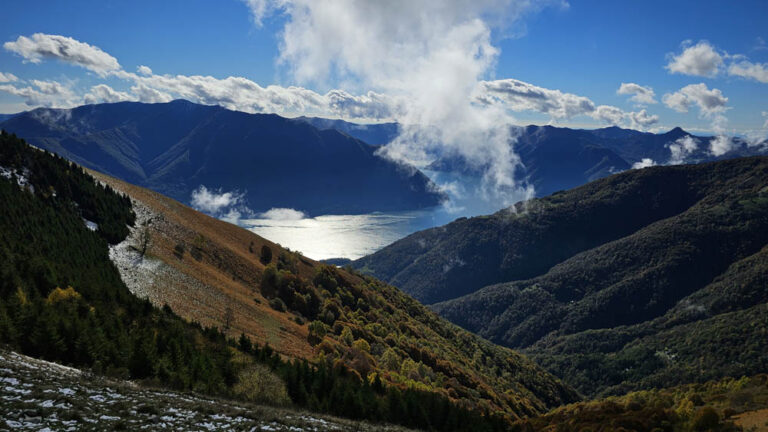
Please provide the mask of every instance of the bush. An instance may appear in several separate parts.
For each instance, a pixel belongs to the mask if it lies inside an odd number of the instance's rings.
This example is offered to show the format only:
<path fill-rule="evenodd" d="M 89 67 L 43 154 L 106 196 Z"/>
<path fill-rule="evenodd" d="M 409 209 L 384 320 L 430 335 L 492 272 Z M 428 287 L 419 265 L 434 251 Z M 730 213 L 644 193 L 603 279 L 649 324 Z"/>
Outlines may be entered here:
<path fill-rule="evenodd" d="M 326 325 L 319 321 L 313 321 L 308 325 L 309 329 L 308 340 L 310 344 L 315 345 L 320 342 L 324 338 L 327 333 Z"/>
<path fill-rule="evenodd" d="M 701 431 L 712 430 L 716 429 L 720 423 L 720 419 L 718 414 L 713 408 L 709 407 L 704 407 L 697 412 L 694 418 L 693 425 L 693 429 L 697 431 Z"/>
<path fill-rule="evenodd" d="M 269 303 L 270 307 L 277 311 L 281 312 L 285 312 L 287 309 L 285 303 L 279 298 L 274 298 L 269 301 Z"/>
<path fill-rule="evenodd" d="M 258 364 L 253 364 L 239 373 L 238 377 L 238 381 L 233 388 L 233 393 L 244 400 L 261 404 L 276 406 L 284 406 L 290 403 L 285 384 L 283 381 L 265 366 Z"/>

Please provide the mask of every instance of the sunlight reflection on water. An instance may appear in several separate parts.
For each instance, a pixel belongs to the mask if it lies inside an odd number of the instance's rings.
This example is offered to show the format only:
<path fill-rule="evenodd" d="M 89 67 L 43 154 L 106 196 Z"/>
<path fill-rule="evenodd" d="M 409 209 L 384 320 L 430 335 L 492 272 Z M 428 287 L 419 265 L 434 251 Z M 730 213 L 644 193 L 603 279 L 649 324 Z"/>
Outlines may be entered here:
<path fill-rule="evenodd" d="M 241 225 L 259 235 L 288 248 L 299 251 L 309 258 L 320 260 L 332 258 L 343 258 L 356 259 L 372 253 L 414 232 L 446 224 L 462 216 L 467 217 L 492 213 L 510 204 L 485 197 L 480 192 L 479 180 L 455 174 L 449 174 L 424 171 L 435 183 L 443 185 L 454 184 L 454 189 L 451 195 L 451 201 L 445 205 L 425 210 L 355 215 L 322 215 L 311 218 L 291 219 L 276 219 L 260 218 L 240 220 Z M 289 210 L 277 214 L 301 214 L 299 211 Z"/>
<path fill-rule="evenodd" d="M 424 210 L 418 211 L 387 213 L 377 213 L 357 215 L 326 215 L 295 220 L 249 219 L 241 220 L 241 225 L 261 236 L 294 250 L 298 250 L 311 259 L 345 258 L 356 259 L 369 254 L 411 233 L 448 222 L 453 218 L 441 210 Z"/>

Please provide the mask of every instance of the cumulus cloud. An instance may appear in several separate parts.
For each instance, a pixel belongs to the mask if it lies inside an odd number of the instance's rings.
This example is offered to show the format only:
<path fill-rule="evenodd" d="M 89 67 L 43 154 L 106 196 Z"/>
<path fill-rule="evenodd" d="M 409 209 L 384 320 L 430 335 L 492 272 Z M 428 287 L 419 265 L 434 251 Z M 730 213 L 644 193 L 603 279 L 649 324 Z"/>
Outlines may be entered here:
<path fill-rule="evenodd" d="M 202 184 L 191 193 L 191 204 L 195 209 L 214 214 L 241 202 L 243 195 L 236 192 L 226 192 L 210 190 Z"/>
<path fill-rule="evenodd" d="M 724 135 L 719 135 L 712 139 L 710 143 L 710 153 L 714 156 L 720 156 L 734 149 L 735 144 L 732 138 Z"/>
<path fill-rule="evenodd" d="M 338 117 L 353 120 L 378 120 L 391 118 L 399 103 L 397 99 L 372 91 L 362 95 L 354 95 L 342 90 L 332 90 L 323 95 L 302 87 L 292 86 L 286 87 L 274 85 L 263 87 L 255 82 L 243 77 L 229 77 L 221 79 L 210 76 L 191 75 L 152 75 L 146 76 L 120 71 L 115 76 L 134 83 L 131 90 L 141 102 L 166 102 L 176 97 L 204 104 L 221 106 L 229 109 L 253 113 L 278 113 L 286 115 L 313 115 Z"/>
<path fill-rule="evenodd" d="M 173 96 L 168 93 L 149 87 L 143 84 L 131 86 L 131 91 L 135 96 L 138 101 L 149 103 L 163 103 L 173 101 Z"/>
<path fill-rule="evenodd" d="M 92 87 L 89 93 L 85 94 L 83 98 L 84 103 L 88 104 L 105 103 L 111 103 L 125 101 L 135 100 L 135 97 L 128 93 L 114 90 L 113 88 L 105 84 L 99 84 Z"/>
<path fill-rule="evenodd" d="M 676 165 L 684 163 L 691 154 L 698 149 L 699 141 L 695 138 L 689 135 L 680 138 L 673 142 L 665 145 L 670 151 L 670 158 L 668 163 L 672 165 Z"/>
<path fill-rule="evenodd" d="M 676 92 L 665 94 L 662 101 L 670 108 L 680 112 L 687 112 L 694 106 L 698 107 L 701 117 L 710 120 L 712 130 L 717 136 L 710 143 L 710 153 L 715 156 L 719 156 L 733 149 L 735 144 L 731 138 L 726 135 L 726 127 L 728 120 L 723 114 L 727 109 L 728 98 L 724 96 L 719 89 L 710 89 L 703 83 L 687 85 Z"/>
<path fill-rule="evenodd" d="M 648 114 L 646 110 L 643 109 L 638 112 L 633 112 L 627 113 L 631 128 L 641 130 L 647 130 L 651 126 L 659 122 L 659 115 L 652 115 Z"/>
<path fill-rule="evenodd" d="M 570 118 L 579 115 L 588 115 L 595 111 L 595 104 L 588 98 L 569 93 L 564 93 L 559 90 L 546 89 L 515 79 L 505 79 L 493 81 L 482 81 L 479 85 L 479 90 L 476 95 L 478 101 L 485 104 L 503 104 L 506 108 L 517 111 L 531 110 L 547 114 L 556 119 Z"/>
<path fill-rule="evenodd" d="M 633 164 L 632 167 L 634 169 L 641 169 L 649 167 L 656 166 L 657 164 L 653 159 L 649 158 L 643 158 L 642 160 Z"/>
<path fill-rule="evenodd" d="M 297 210 L 289 208 L 272 208 L 265 212 L 258 215 L 260 218 L 265 219 L 283 221 L 294 221 L 304 219 L 308 216 L 304 212 Z"/>
<path fill-rule="evenodd" d="M 40 63 L 43 58 L 52 58 L 83 67 L 102 76 L 121 69 L 118 60 L 97 47 L 64 36 L 39 33 L 35 33 L 31 37 L 19 36 L 16 41 L 9 41 L 3 45 L 5 49 L 21 56 L 27 61 L 34 63 Z"/>
<path fill-rule="evenodd" d="M 521 198 L 521 192 L 512 175 L 520 160 L 512 151 L 511 116 L 508 109 L 496 103 L 478 103 L 474 96 L 479 82 L 486 78 L 496 61 L 499 51 L 492 43 L 493 31 L 518 30 L 521 16 L 546 6 L 563 2 L 520 0 L 485 0 L 419 1 L 397 0 L 388 2 L 331 0 L 321 2 L 308 0 L 248 1 L 255 21 L 259 22 L 272 13 L 285 14 L 284 27 L 281 32 L 279 63 L 283 71 L 300 84 L 313 83 L 325 87 L 332 83 L 338 84 L 347 92 L 358 92 L 363 88 L 390 97 L 388 114 L 402 125 L 400 136 L 383 148 L 380 154 L 395 160 L 422 165 L 430 162 L 440 155 L 459 155 L 472 165 L 489 167 L 483 180 L 489 193 L 505 192 L 495 198 L 502 204 Z"/>
<path fill-rule="evenodd" d="M 153 75 L 153 73 L 152 69 L 147 66 L 143 65 L 141 65 L 137 67 L 137 73 L 144 76 L 149 76 Z"/>
<path fill-rule="evenodd" d="M 203 185 L 201 185 L 191 193 L 191 203 L 192 207 L 219 219 L 233 224 L 238 225 L 243 217 L 250 217 L 254 216 L 254 212 L 246 206 L 244 194 L 236 191 L 224 192 L 221 189 L 217 190 L 209 189 Z"/>
<path fill-rule="evenodd" d="M 14 75 L 10 73 L 6 73 L 0 72 L 0 83 L 5 83 L 18 81 L 18 78 Z"/>
<path fill-rule="evenodd" d="M 684 50 L 681 54 L 669 56 L 669 62 L 665 68 L 671 73 L 677 73 L 687 75 L 714 77 L 719 73 L 724 62 L 723 57 L 712 45 L 705 41 L 701 41 L 695 45 L 691 45 L 689 40 L 683 43 Z"/>
<path fill-rule="evenodd" d="M 703 114 L 710 115 L 725 111 L 728 100 L 719 89 L 710 89 L 703 83 L 687 85 L 676 92 L 665 94 L 662 101 L 669 107 L 679 112 L 688 112 L 693 105 L 697 105 Z"/>
<path fill-rule="evenodd" d="M 731 64 L 728 69 L 728 75 L 737 76 L 758 81 L 762 83 L 768 83 L 768 64 L 753 63 L 747 60 L 744 60 Z"/>
<path fill-rule="evenodd" d="M 595 119 L 607 124 L 618 125 L 622 123 L 625 119 L 627 115 L 624 111 L 616 107 L 612 106 L 604 105 L 599 105 L 591 115 Z"/>
<path fill-rule="evenodd" d="M 603 105 L 596 106 L 594 102 L 586 97 L 551 89 L 541 87 L 515 79 L 505 79 L 493 81 L 481 81 L 475 93 L 475 98 L 478 103 L 488 105 L 496 105 L 514 111 L 534 111 L 549 115 L 554 120 L 569 119 L 576 116 L 589 116 L 605 124 L 626 126 L 640 130 L 646 130 L 659 121 L 659 116 L 650 114 L 644 109 L 637 112 L 626 112 L 615 106 Z"/>
<path fill-rule="evenodd" d="M 641 85 L 634 83 L 622 83 L 617 91 L 617 94 L 624 95 L 632 95 L 629 100 L 639 104 L 653 104 L 657 103 L 654 90 L 650 87 Z"/>
<path fill-rule="evenodd" d="M 0 85 L 0 90 L 7 93 L 23 98 L 26 105 L 33 107 L 67 108 L 73 106 L 80 100 L 69 86 L 56 81 L 44 80 L 30 80 L 31 86 L 20 87 L 7 84 Z"/>

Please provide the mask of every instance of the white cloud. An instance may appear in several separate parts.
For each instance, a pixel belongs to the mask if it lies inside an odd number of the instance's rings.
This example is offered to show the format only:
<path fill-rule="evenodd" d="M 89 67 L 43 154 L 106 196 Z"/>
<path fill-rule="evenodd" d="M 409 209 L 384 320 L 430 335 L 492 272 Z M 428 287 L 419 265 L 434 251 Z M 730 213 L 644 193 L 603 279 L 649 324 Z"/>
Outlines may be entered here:
<path fill-rule="evenodd" d="M 294 221 L 304 219 L 308 216 L 301 211 L 289 208 L 273 208 L 257 216 L 263 219 L 285 221 Z"/>
<path fill-rule="evenodd" d="M 596 108 L 594 103 L 588 98 L 569 93 L 564 93 L 559 90 L 546 89 L 525 82 L 510 78 L 496 81 L 483 81 L 479 83 L 479 89 L 476 95 L 478 101 L 485 104 L 502 104 L 508 109 L 515 111 L 531 110 L 550 115 L 553 119 L 565 119 L 580 115 L 588 115 L 594 112 Z"/>
<path fill-rule="evenodd" d="M 710 143 L 710 153 L 715 156 L 720 156 L 734 149 L 735 145 L 731 137 L 720 135 L 712 139 Z"/>
<path fill-rule="evenodd" d="M 653 104 L 657 103 L 654 90 L 650 87 L 641 85 L 634 83 L 622 83 L 617 91 L 617 94 L 624 95 L 631 95 L 630 100 L 638 104 Z"/>
<path fill-rule="evenodd" d="M 731 75 L 755 80 L 764 83 L 768 83 L 768 64 L 753 63 L 746 60 L 741 61 L 730 65 L 728 69 L 728 74 Z"/>
<path fill-rule="evenodd" d="M 697 106 L 701 117 L 711 121 L 711 129 L 717 135 L 710 143 L 710 153 L 715 156 L 719 156 L 729 151 L 733 148 L 734 144 L 733 140 L 726 136 L 726 127 L 728 120 L 723 114 L 727 109 L 728 98 L 724 96 L 719 89 L 709 89 L 704 83 L 688 85 L 673 93 L 665 94 L 663 98 L 664 103 L 670 108 L 680 112 L 688 112 L 692 106 Z"/>
<path fill-rule="evenodd" d="M 671 55 L 669 63 L 664 67 L 672 73 L 678 73 L 686 75 L 713 77 L 719 73 L 723 63 L 723 56 L 717 52 L 715 48 L 706 41 L 701 41 L 695 45 L 691 46 L 689 40 L 683 44 L 685 48 L 681 54 L 675 55 Z"/>
<path fill-rule="evenodd" d="M 273 85 L 265 87 L 243 77 L 229 77 L 221 79 L 210 76 L 162 75 L 141 76 L 121 71 L 117 76 L 135 83 L 131 90 L 142 102 L 166 102 L 176 97 L 210 105 L 219 105 L 229 109 L 254 113 L 278 113 L 286 115 L 314 115 L 338 117 L 348 119 L 368 120 L 391 119 L 398 102 L 394 99 L 379 93 L 371 92 L 357 96 L 341 90 L 332 90 L 325 94 L 320 94 L 305 88 L 292 86 L 286 87 Z"/>
<path fill-rule="evenodd" d="M 173 101 L 173 96 L 167 93 L 147 86 L 143 84 L 139 84 L 131 87 L 130 90 L 136 97 L 138 101 L 148 103 L 163 103 Z"/>
<path fill-rule="evenodd" d="M 626 117 L 627 113 L 617 107 L 605 105 L 599 105 L 591 115 L 595 119 L 607 124 L 618 125 L 622 123 Z"/>
<path fill-rule="evenodd" d="M 18 81 L 18 78 L 14 75 L 10 73 L 6 73 L 0 72 L 0 83 L 5 83 Z"/>
<path fill-rule="evenodd" d="M 644 109 L 638 112 L 626 112 L 617 107 L 606 105 L 595 106 L 595 103 L 586 97 L 551 89 L 547 89 L 514 79 L 504 79 L 493 81 L 481 81 L 475 93 L 475 98 L 478 103 L 486 105 L 495 105 L 514 111 L 534 111 L 549 115 L 554 120 L 569 119 L 576 116 L 589 116 L 603 123 L 614 125 L 627 125 L 633 129 L 646 130 L 659 121 L 659 116 L 650 114 Z"/>
<path fill-rule="evenodd" d="M 764 111 L 760 114 L 762 114 L 762 116 L 766 118 L 766 120 L 763 125 L 763 129 L 764 128 L 768 129 L 768 112 Z"/>
<path fill-rule="evenodd" d="M 0 91 L 5 92 L 24 99 L 25 104 L 32 107 L 37 107 L 66 108 L 74 106 L 79 100 L 70 87 L 55 81 L 41 80 L 30 80 L 31 86 L 19 87 L 7 84 L 0 85 Z"/>
<path fill-rule="evenodd" d="M 299 84 L 313 83 L 326 88 L 335 83 L 347 92 L 372 91 L 390 98 L 388 114 L 402 125 L 401 135 L 381 150 L 381 154 L 392 159 L 422 165 L 430 162 L 439 155 L 451 154 L 461 156 L 471 164 L 490 167 L 484 178 L 489 194 L 503 193 L 495 197 L 502 203 L 519 199 L 522 192 L 514 180 L 514 170 L 520 161 L 510 147 L 512 118 L 507 109 L 496 104 L 477 104 L 474 96 L 478 83 L 488 75 L 495 64 L 499 51 L 492 43 L 492 33 L 506 30 L 503 26 L 517 26 L 522 16 L 547 5 L 563 2 L 523 0 L 429 0 L 359 1 L 266 0 L 247 2 L 257 23 L 276 11 L 285 15 L 284 27 L 281 32 L 279 63 L 283 70 Z"/>
<path fill-rule="evenodd" d="M 651 126 L 659 122 L 659 115 L 652 115 L 648 114 L 646 110 L 643 109 L 638 112 L 631 112 L 626 114 L 628 118 L 632 129 L 643 130 L 647 130 Z"/>
<path fill-rule="evenodd" d="M 641 169 L 649 167 L 656 166 L 656 162 L 652 159 L 648 158 L 643 158 L 642 160 L 633 164 L 632 167 L 634 169 Z"/>
<path fill-rule="evenodd" d="M 111 72 L 121 70 L 118 60 L 97 47 L 81 42 L 69 37 L 39 33 L 35 33 L 31 37 L 19 36 L 16 41 L 9 41 L 3 45 L 6 50 L 14 52 L 20 55 L 27 61 L 38 64 L 44 58 L 52 58 L 83 67 L 104 76 Z"/>
<path fill-rule="evenodd" d="M 191 193 L 191 204 L 195 209 L 214 214 L 224 210 L 241 202 L 243 195 L 236 192 L 226 192 L 210 190 L 201 184 L 200 186 Z"/>
<path fill-rule="evenodd" d="M 667 144 L 666 146 L 670 151 L 670 158 L 668 163 L 672 165 L 676 165 L 684 163 L 691 154 L 698 149 L 699 141 L 690 135 L 688 135 L 678 139 L 672 143 Z"/>
<path fill-rule="evenodd" d="M 680 112 L 688 112 L 692 105 L 698 106 L 702 113 L 706 115 L 710 115 L 725 111 L 728 100 L 719 89 L 710 89 L 703 83 L 688 85 L 673 93 L 664 94 L 663 101 L 668 107 Z"/>
<path fill-rule="evenodd" d="M 89 93 L 86 94 L 83 98 L 84 104 L 108 103 L 135 100 L 135 97 L 128 93 L 117 91 L 105 84 L 99 84 L 92 87 Z"/>
<path fill-rule="evenodd" d="M 149 76 L 153 75 L 153 73 L 152 69 L 147 66 L 143 65 L 141 65 L 137 67 L 137 73 L 144 76 Z"/>

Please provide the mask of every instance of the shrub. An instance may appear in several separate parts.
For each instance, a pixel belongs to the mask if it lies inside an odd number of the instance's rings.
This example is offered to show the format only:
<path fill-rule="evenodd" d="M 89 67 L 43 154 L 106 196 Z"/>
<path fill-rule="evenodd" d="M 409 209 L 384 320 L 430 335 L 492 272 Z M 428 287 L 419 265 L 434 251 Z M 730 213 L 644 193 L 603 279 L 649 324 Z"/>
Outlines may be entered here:
<path fill-rule="evenodd" d="M 286 307 L 285 303 L 279 298 L 274 298 L 269 301 L 269 303 L 270 307 L 280 312 L 285 312 L 287 308 Z"/>
<path fill-rule="evenodd" d="M 82 297 L 79 293 L 70 286 L 64 289 L 57 287 L 50 292 L 46 300 L 46 304 L 53 304 L 71 299 L 78 300 Z"/>
<path fill-rule="evenodd" d="M 240 398 L 252 402 L 276 406 L 281 406 L 288 405 L 290 401 L 284 382 L 264 365 L 254 364 L 241 371 L 238 376 L 238 381 L 233 388 L 233 393 Z"/>
<path fill-rule="evenodd" d="M 320 342 L 324 338 L 327 333 L 326 325 L 319 321 L 312 321 L 309 325 L 309 329 L 308 340 L 310 344 L 315 345 Z"/>
<path fill-rule="evenodd" d="M 715 410 L 711 407 L 706 407 L 699 409 L 694 418 L 693 425 L 693 429 L 697 431 L 701 431 L 712 430 L 716 429 L 720 425 L 720 420 L 719 416 Z"/>

